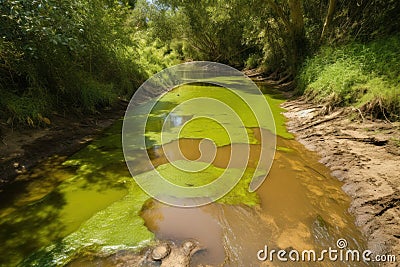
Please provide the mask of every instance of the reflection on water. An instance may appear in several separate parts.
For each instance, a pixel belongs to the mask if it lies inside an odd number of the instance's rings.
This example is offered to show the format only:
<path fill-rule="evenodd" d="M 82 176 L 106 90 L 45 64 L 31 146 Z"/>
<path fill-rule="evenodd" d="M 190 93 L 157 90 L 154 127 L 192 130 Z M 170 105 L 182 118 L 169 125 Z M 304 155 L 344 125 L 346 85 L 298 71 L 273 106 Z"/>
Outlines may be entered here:
<path fill-rule="evenodd" d="M 186 116 L 186 117 L 179 115 L 181 114 L 176 114 L 172 112 L 170 113 L 169 113 L 167 118 L 164 119 L 164 123 L 163 127 L 169 128 L 181 126 L 192 117 L 190 116 Z"/>

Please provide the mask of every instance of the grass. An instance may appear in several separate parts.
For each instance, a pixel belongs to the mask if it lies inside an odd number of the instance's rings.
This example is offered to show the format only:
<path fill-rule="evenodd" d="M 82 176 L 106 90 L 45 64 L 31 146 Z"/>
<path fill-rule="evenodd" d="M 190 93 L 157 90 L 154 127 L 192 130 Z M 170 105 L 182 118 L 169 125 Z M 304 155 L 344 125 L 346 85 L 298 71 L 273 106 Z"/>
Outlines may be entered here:
<path fill-rule="evenodd" d="M 11 92 L 4 91 L 0 90 L 0 117 L 2 117 L 10 123 L 15 123 L 26 124 L 32 126 L 44 124 L 48 124 L 48 119 L 41 114 L 45 114 L 51 105 L 51 99 L 47 96 L 43 94 L 27 94 L 20 96 Z"/>
<path fill-rule="evenodd" d="M 354 43 L 338 47 L 322 47 L 317 54 L 305 61 L 298 77 L 299 86 L 299 90 L 315 102 L 324 104 L 332 107 L 339 106 L 353 106 L 357 108 L 366 115 L 369 115 L 375 118 L 382 118 L 392 120 L 400 120 L 400 89 L 399 91 L 400 74 L 400 36 L 394 36 L 389 38 L 374 41 L 366 44 Z"/>

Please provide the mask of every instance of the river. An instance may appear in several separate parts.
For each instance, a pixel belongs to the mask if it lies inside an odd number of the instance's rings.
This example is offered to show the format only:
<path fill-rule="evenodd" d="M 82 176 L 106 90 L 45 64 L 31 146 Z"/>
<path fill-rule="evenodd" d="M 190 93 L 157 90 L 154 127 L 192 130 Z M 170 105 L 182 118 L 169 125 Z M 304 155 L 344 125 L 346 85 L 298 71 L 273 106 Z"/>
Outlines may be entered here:
<path fill-rule="evenodd" d="M 1 195 L 0 212 L 0 266 L 112 266 L 116 251 L 133 249 L 137 250 L 152 243 L 154 239 L 171 240 L 178 243 L 191 238 L 198 240 L 204 249 L 192 258 L 193 267 L 199 264 L 234 266 L 259 266 L 263 263 L 257 259 L 257 251 L 262 249 L 309 250 L 321 251 L 330 247 L 337 249 L 336 242 L 339 238 L 348 241 L 347 248 L 363 250 L 366 246 L 365 239 L 354 224 L 354 217 L 348 213 L 350 198 L 341 191 L 342 183 L 330 175 L 330 170 L 318 162 L 319 158 L 316 154 L 307 150 L 286 131 L 280 105 L 285 99 L 276 91 L 260 86 L 272 110 L 276 124 L 277 144 L 273 165 L 265 181 L 255 193 L 247 192 L 248 180 L 242 179 L 231 193 L 215 203 L 195 208 L 179 208 L 166 205 L 150 198 L 133 180 L 126 166 L 121 147 L 121 120 L 85 148 L 69 158 L 53 157 L 40 164 L 31 172 L 17 178 L 19 186 Z M 268 129 L 248 128 L 251 144 L 231 144 L 223 142 L 217 146 L 212 168 L 198 179 L 203 179 L 227 167 L 232 149 L 242 150 L 250 145 L 249 170 L 260 155 L 259 137 Z M 196 138 L 190 138 L 191 132 L 180 138 L 164 144 L 171 153 L 179 147 L 186 158 L 196 160 L 201 156 L 199 136 L 210 132 L 211 124 L 203 132 L 196 132 Z M 166 157 L 157 141 L 149 142 L 146 150 L 154 166 L 169 172 L 171 158 Z M 190 91 L 195 92 L 200 86 L 202 91 L 218 93 L 219 88 L 211 85 L 192 85 L 191 89 L 175 88 L 170 94 L 181 96 Z M 152 171 L 141 157 L 132 159 L 137 167 L 136 174 L 152 176 Z M 186 109 L 185 114 L 174 114 L 172 124 L 181 124 L 192 118 Z M 365 266 L 360 262 L 331 262 L 325 261 L 322 266 Z M 283 264 L 276 261 L 266 266 L 279 266 Z"/>

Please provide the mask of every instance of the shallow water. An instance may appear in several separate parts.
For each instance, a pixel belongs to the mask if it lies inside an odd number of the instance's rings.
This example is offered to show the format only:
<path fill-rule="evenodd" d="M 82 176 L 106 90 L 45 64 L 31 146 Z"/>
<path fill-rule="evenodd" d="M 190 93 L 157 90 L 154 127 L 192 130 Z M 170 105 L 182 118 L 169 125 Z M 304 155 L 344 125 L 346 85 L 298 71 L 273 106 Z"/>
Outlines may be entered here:
<path fill-rule="evenodd" d="M 344 237 L 350 249 L 364 249 L 365 241 L 354 224 L 354 219 L 347 211 L 350 200 L 340 189 L 342 184 L 330 175 L 328 169 L 318 162 L 318 155 L 307 150 L 286 132 L 279 104 L 284 101 L 276 92 L 263 88 L 274 115 L 277 131 L 277 148 L 272 167 L 265 181 L 256 193 L 249 193 L 247 189 L 249 180 L 243 179 L 232 192 L 216 203 L 196 208 L 181 208 L 173 207 L 151 200 L 133 181 L 125 165 L 121 149 L 120 121 L 100 138 L 68 160 L 55 158 L 40 165 L 31 174 L 19 177 L 19 186 L 2 193 L 4 200 L 0 205 L 0 240 L 4 243 L 0 250 L 0 266 L 13 266 L 24 261 L 21 265 L 25 266 L 38 262 L 45 266 L 63 265 L 72 260 L 71 266 L 112 266 L 112 259 L 93 256 L 86 257 L 87 251 L 107 253 L 112 253 L 121 249 L 135 249 L 151 243 L 154 234 L 158 239 L 170 239 L 178 243 L 186 239 L 194 238 L 200 242 L 204 249 L 193 257 L 193 264 L 224 264 L 228 266 L 260 266 L 256 253 L 266 245 L 272 249 L 314 249 L 318 251 L 329 247 L 336 248 L 336 240 Z M 146 138 L 147 152 L 152 161 L 152 165 L 143 157 L 134 155 L 129 159 L 135 167 L 135 175 L 153 176 L 154 168 L 170 173 L 170 163 L 184 159 L 211 162 L 212 167 L 193 181 L 184 181 L 187 186 L 212 179 L 212 175 L 228 167 L 254 169 L 258 162 L 261 148 L 260 135 L 270 135 L 270 131 L 249 125 L 246 129 L 249 137 L 247 144 L 237 143 L 231 144 L 216 125 L 210 125 L 203 133 L 195 126 L 187 127 L 178 138 L 162 142 L 156 134 L 166 111 L 174 107 L 173 102 L 176 96 L 185 98 L 185 93 L 199 96 L 199 84 L 188 89 L 179 88 L 166 95 L 166 101 L 156 109 L 150 122 Z M 190 110 L 186 109 L 169 117 L 169 127 L 173 130 L 191 119 Z M 242 161 L 229 161 L 232 149 L 250 154 L 245 166 Z M 213 92 L 218 97 L 225 97 L 220 88 L 202 85 L 201 90 Z M 331 266 L 348 266 L 344 263 L 335 263 Z M 361 262 L 349 266 L 364 266 Z M 201 138 L 209 138 L 217 141 L 211 142 Z M 281 265 L 275 261 L 272 266 Z"/>
<path fill-rule="evenodd" d="M 329 170 L 317 161 L 318 157 L 294 140 L 279 138 L 277 143 L 282 149 L 277 151 L 274 163 L 268 177 L 257 191 L 261 201 L 260 205 L 254 209 L 241 205 L 236 206 L 220 204 L 211 204 L 205 207 L 184 209 L 170 206 L 156 202 L 143 212 L 142 216 L 146 222 L 146 226 L 161 239 L 169 239 L 180 242 L 188 238 L 196 238 L 207 250 L 195 256 L 194 263 L 211 264 L 220 264 L 224 262 L 228 266 L 260 266 L 256 256 L 258 250 L 263 249 L 265 245 L 275 249 L 284 249 L 293 248 L 299 250 L 313 249 L 319 251 L 331 247 L 335 249 L 337 240 L 344 237 L 348 242 L 348 247 L 354 249 L 365 249 L 365 244 L 362 236 L 354 224 L 354 217 L 347 212 L 350 199 L 340 190 L 341 183 L 329 175 Z M 337 261 L 330 266 L 341 266 Z M 353 264 L 349 266 L 364 266 L 360 264 Z M 348 265 L 342 262 L 342 267 Z M 326 261 L 325 266 L 330 265 Z"/>

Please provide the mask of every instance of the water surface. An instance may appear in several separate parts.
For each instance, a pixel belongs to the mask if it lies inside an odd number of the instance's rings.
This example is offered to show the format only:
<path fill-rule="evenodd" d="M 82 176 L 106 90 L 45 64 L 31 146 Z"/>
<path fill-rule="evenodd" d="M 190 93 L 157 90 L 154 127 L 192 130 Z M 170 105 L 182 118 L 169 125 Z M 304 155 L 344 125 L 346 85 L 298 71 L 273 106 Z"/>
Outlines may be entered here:
<path fill-rule="evenodd" d="M 188 187 L 211 181 L 228 166 L 233 175 L 237 169 L 246 168 L 243 178 L 231 192 L 216 203 L 196 208 L 179 208 L 166 205 L 153 200 L 138 187 L 127 170 L 121 148 L 121 120 L 117 123 L 100 138 L 69 159 L 55 157 L 38 166 L 32 173 L 19 177 L 19 186 L 1 194 L 5 200 L 0 203 L 0 240 L 4 242 L 0 250 L 0 266 L 28 265 L 45 266 L 62 266 L 69 262 L 71 266 L 112 266 L 114 252 L 122 250 L 136 250 L 149 244 L 156 238 L 173 240 L 178 243 L 191 238 L 197 239 L 205 249 L 193 257 L 193 264 L 224 264 L 228 266 L 261 266 L 255 254 L 266 245 L 272 249 L 314 249 L 318 251 L 331 247 L 336 248 L 336 239 L 345 238 L 352 249 L 365 249 L 365 241 L 354 223 L 354 218 L 347 212 L 351 200 L 341 190 L 342 184 L 330 175 L 329 170 L 318 162 L 318 157 L 315 153 L 308 151 L 286 131 L 279 106 L 284 101 L 278 93 L 263 87 L 266 98 L 270 104 L 276 123 L 277 147 L 272 167 L 264 183 L 255 193 L 248 192 L 248 185 L 257 165 L 262 147 L 260 135 L 271 135 L 271 129 L 260 128 L 250 124 L 244 126 L 248 137 L 248 143 L 230 143 L 226 133 L 218 125 L 206 120 L 191 123 L 178 135 L 172 135 L 166 140 L 161 140 L 158 134 L 161 126 L 166 123 L 173 133 L 180 126 L 191 120 L 197 108 L 180 110 L 171 116 L 165 116 L 179 101 L 204 93 L 234 102 L 221 88 L 196 84 L 175 89 L 168 93 L 155 109 L 149 121 L 146 134 L 146 147 L 136 147 L 146 150 L 152 164 L 144 158 L 133 153 L 129 159 L 136 166 L 134 174 L 151 178 L 156 170 L 169 174 L 174 181 Z M 193 178 L 175 171 L 171 164 L 184 159 L 211 163 L 210 167 Z M 249 158 L 246 164 L 230 157 L 232 149 L 249 153 Z M 210 109 L 217 118 L 225 115 Z M 343 263 L 335 263 L 330 266 L 348 266 Z M 103 257 L 96 256 L 101 251 Z M 351 266 L 364 266 L 360 263 Z"/>

